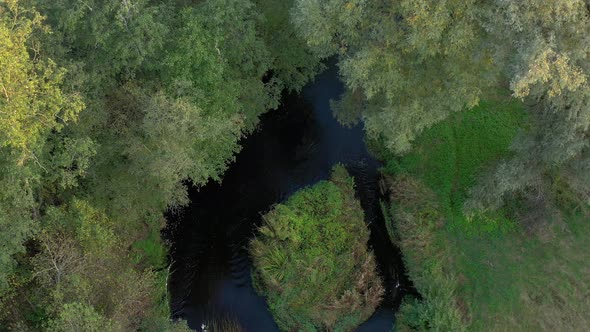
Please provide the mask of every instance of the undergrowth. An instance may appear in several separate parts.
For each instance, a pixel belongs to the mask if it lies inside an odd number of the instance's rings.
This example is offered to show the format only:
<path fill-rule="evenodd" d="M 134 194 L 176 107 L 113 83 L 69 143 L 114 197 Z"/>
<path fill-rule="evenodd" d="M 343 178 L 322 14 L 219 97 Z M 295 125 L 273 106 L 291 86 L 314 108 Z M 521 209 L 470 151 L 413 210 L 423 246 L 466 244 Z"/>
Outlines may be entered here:
<path fill-rule="evenodd" d="M 379 142 L 371 142 L 372 150 L 385 161 L 384 175 L 390 178 L 391 205 L 382 207 L 388 215 L 388 232 L 401 248 L 409 275 L 423 299 L 406 299 L 398 314 L 397 328 L 401 330 L 527 330 L 582 330 L 590 324 L 587 312 L 590 307 L 590 301 L 586 295 L 590 293 L 590 269 L 587 263 L 590 259 L 586 244 L 590 231 L 588 209 L 556 178 L 551 203 L 558 211 L 542 221 L 526 221 L 538 225 L 532 228 L 524 224 L 521 216 L 527 214 L 527 207 L 515 198 L 498 211 L 467 218 L 462 212 L 469 188 L 477 182 L 479 176 L 502 158 L 510 155 L 509 146 L 525 116 L 521 106 L 516 102 L 484 103 L 473 110 L 455 114 L 443 122 L 425 131 L 415 143 L 412 151 L 400 159 L 381 148 Z"/>

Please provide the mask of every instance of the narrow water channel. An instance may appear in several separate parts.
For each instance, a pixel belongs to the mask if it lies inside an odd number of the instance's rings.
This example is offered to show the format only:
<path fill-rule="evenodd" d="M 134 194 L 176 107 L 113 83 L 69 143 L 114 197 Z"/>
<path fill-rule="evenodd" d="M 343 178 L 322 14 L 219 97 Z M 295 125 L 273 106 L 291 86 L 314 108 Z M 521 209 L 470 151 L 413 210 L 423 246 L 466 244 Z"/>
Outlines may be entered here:
<path fill-rule="evenodd" d="M 404 276 L 399 251 L 389 243 L 379 206 L 378 171 L 380 164 L 367 152 L 361 125 L 350 128 L 343 127 L 333 118 L 329 103 L 330 99 L 337 99 L 344 89 L 338 78 L 336 66 L 332 65 L 298 95 L 285 95 L 280 109 L 264 114 L 259 130 L 243 140 L 243 149 L 225 174 L 222 183 L 211 182 L 199 190 L 193 189 L 190 194 L 191 204 L 185 209 L 170 214 L 165 236 L 171 243 L 170 259 L 173 263 L 170 278 L 171 306 L 174 317 L 186 319 L 190 327 L 199 331 L 203 323 L 207 324 L 214 317 L 226 317 L 236 320 L 245 331 L 279 331 L 264 301 L 251 286 L 251 263 L 247 250 L 247 246 L 261 220 L 261 215 L 299 189 L 327 178 L 334 163 L 343 163 L 355 179 L 357 195 L 361 200 L 371 232 L 370 245 L 375 252 L 388 291 L 382 305 L 368 321 L 360 327 L 359 331 L 390 331 L 394 320 L 394 314 L 405 289 L 411 289 L 406 279 L 398 280 L 398 276 Z"/>

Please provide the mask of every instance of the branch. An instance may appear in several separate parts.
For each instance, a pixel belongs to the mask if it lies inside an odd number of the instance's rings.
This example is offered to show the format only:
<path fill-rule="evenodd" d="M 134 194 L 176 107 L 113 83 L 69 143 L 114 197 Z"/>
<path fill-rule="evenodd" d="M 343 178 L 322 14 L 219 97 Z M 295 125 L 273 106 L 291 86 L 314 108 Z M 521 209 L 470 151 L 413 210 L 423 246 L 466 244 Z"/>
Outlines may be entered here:
<path fill-rule="evenodd" d="M 42 241 L 44 245 L 50 256 L 49 259 L 53 265 L 56 271 L 56 280 L 55 278 L 56 285 L 59 284 L 61 277 L 60 270 L 55 260 L 55 256 L 52 251 L 49 247 L 45 241 Z"/>
<path fill-rule="evenodd" d="M 2 89 L 4 93 L 4 95 L 7 101 L 9 102 L 10 100 L 8 93 L 3 83 L 0 83 L 0 84 L 2 87 Z"/>
<path fill-rule="evenodd" d="M 85 1 L 81 0 L 78 1 L 80 2 L 84 5 L 91 11 L 93 11 L 93 8 L 88 5 Z"/>
<path fill-rule="evenodd" d="M 31 153 L 34 159 L 35 159 L 35 163 L 41 167 L 45 172 L 49 171 L 42 165 L 37 157 L 34 152 L 31 151 Z"/>

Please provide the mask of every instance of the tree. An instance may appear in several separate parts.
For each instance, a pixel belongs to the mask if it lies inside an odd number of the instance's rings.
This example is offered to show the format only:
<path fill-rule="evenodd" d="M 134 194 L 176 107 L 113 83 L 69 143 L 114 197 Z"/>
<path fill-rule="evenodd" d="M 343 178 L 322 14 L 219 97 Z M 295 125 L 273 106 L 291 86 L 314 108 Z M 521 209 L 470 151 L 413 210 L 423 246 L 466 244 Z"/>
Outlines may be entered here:
<path fill-rule="evenodd" d="M 42 24 L 42 18 L 39 13 L 22 8 L 17 0 L 7 0 L 2 3 L 0 9 L 0 108 L 0 148 L 9 147 L 23 151 L 27 154 L 20 159 L 20 164 L 24 163 L 26 159 L 32 159 L 31 151 L 46 133 L 53 129 L 60 129 L 68 121 L 74 120 L 83 107 L 78 97 L 64 94 L 59 87 L 63 80 L 64 70 L 56 66 L 52 60 L 43 57 L 41 47 L 38 40 L 32 37 L 33 31 L 47 32 L 47 28 Z"/>
<path fill-rule="evenodd" d="M 267 22 L 250 0 L 171 1 L 159 2 L 148 0 L 84 0 L 28 1 L 5 0 L 0 2 L 0 244 L 0 324 L 25 329 L 39 329 L 49 321 L 82 329 L 86 323 L 108 324 L 125 329 L 183 330 L 181 325 L 169 324 L 161 278 L 165 270 L 165 248 L 158 233 L 165 222 L 163 213 L 166 209 L 187 203 L 187 185 L 202 185 L 212 179 L 218 181 L 240 148 L 239 140 L 257 127 L 259 115 L 277 106 L 282 88 L 298 89 L 313 76 L 319 66 L 311 53 L 298 47 L 285 49 L 286 39 L 276 43 L 268 31 L 277 24 Z M 67 304 L 83 304 L 84 317 L 75 321 Z M 287 59 L 298 66 L 288 70 Z"/>
<path fill-rule="evenodd" d="M 51 37 L 45 38 L 51 45 L 51 54 L 70 68 L 69 83 L 91 100 L 108 93 L 120 82 L 135 78 L 141 68 L 149 64 L 148 59 L 156 63 L 168 31 L 166 16 L 169 12 L 170 6 L 166 4 L 156 5 L 146 0 L 109 0 L 105 1 L 91 0 L 80 1 L 68 0 L 35 1 L 35 5 L 47 18 L 47 22 L 54 32 Z"/>
<path fill-rule="evenodd" d="M 553 2 L 531 0 L 517 3 L 496 0 L 493 4 L 499 14 L 488 18 L 488 29 L 491 33 L 494 41 L 505 48 L 496 54 L 496 62 L 505 66 L 515 97 L 523 99 L 527 105 L 531 127 L 517 138 L 513 145 L 514 157 L 501 162 L 494 171 L 484 177 L 480 185 L 472 189 L 472 199 L 466 206 L 469 210 L 495 208 L 501 206 L 507 196 L 524 192 L 529 199 L 538 200 L 548 196 L 554 183 L 563 178 L 585 203 L 590 202 L 588 179 L 590 175 L 587 165 L 590 140 L 590 86 L 587 81 L 590 71 L 588 33 L 590 29 L 589 9 L 586 2 L 577 0 Z"/>
<path fill-rule="evenodd" d="M 47 35 L 48 29 L 43 23 L 43 17 L 36 11 L 24 8 L 17 0 L 7 0 L 0 3 L 0 182 L 2 189 L 0 196 L 0 238 L 2 245 L 0 252 L 0 294 L 5 290 L 7 275 L 14 265 L 13 255 L 24 251 L 23 243 L 33 232 L 33 219 L 38 215 L 38 208 L 35 203 L 34 192 L 38 187 L 38 179 L 44 167 L 39 155 L 49 133 L 61 130 L 65 124 L 76 119 L 83 106 L 79 97 L 75 94 L 64 93 L 61 89 L 65 70 L 46 57 L 37 37 Z"/>
<path fill-rule="evenodd" d="M 216 1 L 206 1 L 193 8 L 187 8 L 182 14 L 180 28 L 175 32 L 178 37 L 168 46 L 170 50 L 165 62 L 164 79 L 172 94 L 192 97 L 195 103 L 208 114 L 222 115 L 235 118 L 230 119 L 247 132 L 253 129 L 258 121 L 258 116 L 270 109 L 276 108 L 280 92 L 278 84 L 272 77 L 267 83 L 262 79 L 271 68 L 272 60 L 264 41 L 257 30 L 257 25 L 262 18 L 250 1 L 238 0 L 220 0 Z"/>
<path fill-rule="evenodd" d="M 500 207 L 507 194 L 523 193 L 530 197 L 545 197 L 553 182 L 563 179 L 587 202 L 589 198 L 586 172 L 582 162 L 588 154 L 590 118 L 588 73 L 589 69 L 587 36 L 590 29 L 589 9 L 586 1 L 574 0 L 548 2 L 539 0 L 514 2 L 499 0 L 484 3 L 472 0 L 440 1 L 391 1 L 297 0 L 291 17 L 299 33 L 319 56 L 326 57 L 338 54 L 340 71 L 348 90 L 333 106 L 339 119 L 346 123 L 363 119 L 369 138 L 380 141 L 398 155 L 407 152 L 414 137 L 424 129 L 444 119 L 453 111 L 469 110 L 483 98 L 490 98 L 509 83 L 513 96 L 522 99 L 527 106 L 530 124 L 514 142 L 514 158 L 502 162 L 472 192 L 473 199 L 465 206 L 468 210 Z"/>
<path fill-rule="evenodd" d="M 323 65 L 320 60 L 306 45 L 305 41 L 296 34 L 295 27 L 289 23 L 289 11 L 293 5 L 293 1 L 255 0 L 255 2 L 263 17 L 258 23 L 260 33 L 266 44 L 272 59 L 272 77 L 276 79 L 281 89 L 286 89 L 290 91 L 298 91 L 307 83 L 312 80 L 317 73 L 323 69 Z"/>
<path fill-rule="evenodd" d="M 133 330 L 138 328 L 149 315 L 156 300 L 152 291 L 155 281 L 155 275 L 150 271 L 137 270 L 129 259 L 120 239 L 114 232 L 114 223 L 103 212 L 92 207 L 88 202 L 76 199 L 59 207 L 50 207 L 42 221 L 42 227 L 36 238 L 39 247 L 36 255 L 30 259 L 36 284 L 34 288 L 42 292 L 41 298 L 37 304 L 43 306 L 49 317 L 61 317 L 69 303 L 84 303 L 97 310 L 102 316 L 116 324 L 123 330 Z"/>
<path fill-rule="evenodd" d="M 95 311 L 93 307 L 80 303 L 70 303 L 64 305 L 57 319 L 51 321 L 48 325 L 47 330 L 49 331 L 62 332 L 74 332 L 83 331 L 90 332 L 113 331 L 123 331 L 120 326 L 116 326 L 113 322 L 103 316 L 99 313 Z"/>
<path fill-rule="evenodd" d="M 393 1 L 297 0 L 292 11 L 292 19 L 298 31 L 312 49 L 322 58 L 338 54 L 340 72 L 347 89 L 340 102 L 335 103 L 336 116 L 346 124 L 362 119 L 369 138 L 382 138 L 386 146 L 397 153 L 407 152 L 415 136 L 424 129 L 446 118 L 450 113 L 472 107 L 477 104 L 483 92 L 494 84 L 497 71 L 492 65 L 491 56 L 494 49 L 485 43 L 483 28 L 479 25 L 478 4 L 473 0 L 445 1 L 416 0 Z"/>

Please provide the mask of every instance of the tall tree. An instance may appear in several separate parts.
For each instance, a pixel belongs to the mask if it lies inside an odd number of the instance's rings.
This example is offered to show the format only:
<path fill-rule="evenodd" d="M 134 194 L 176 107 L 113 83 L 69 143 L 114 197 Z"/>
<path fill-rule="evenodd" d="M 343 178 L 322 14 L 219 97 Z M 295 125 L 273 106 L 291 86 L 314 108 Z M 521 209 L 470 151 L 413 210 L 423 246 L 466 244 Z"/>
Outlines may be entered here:
<path fill-rule="evenodd" d="M 547 196 L 547 192 L 558 179 L 564 179 L 586 204 L 590 202 L 590 192 L 588 159 L 590 143 L 590 86 L 588 80 L 590 73 L 590 8 L 588 2 L 580 0 L 548 1 L 531 0 L 515 2 L 497 0 L 493 2 L 488 10 L 485 22 L 494 44 L 498 45 L 495 60 L 504 70 L 511 83 L 511 88 L 515 97 L 523 99 L 527 105 L 531 127 L 517 138 L 513 145 L 514 157 L 500 163 L 496 169 L 485 177 L 480 185 L 472 190 L 472 199 L 466 206 L 471 209 L 497 208 L 502 204 L 506 195 L 525 192 L 529 198 L 539 199 Z"/>
<path fill-rule="evenodd" d="M 167 323 L 167 313 L 157 304 L 164 301 L 165 248 L 159 236 L 165 209 L 187 203 L 186 184 L 202 185 L 211 179 L 218 181 L 240 147 L 239 139 L 256 128 L 260 115 L 278 105 L 281 90 L 285 87 L 298 90 L 317 70 L 319 62 L 289 58 L 281 47 L 286 41 L 275 42 L 268 33 L 273 25 L 267 22 L 254 3 L 248 0 L 171 1 L 129 0 L 59 0 L 53 1 L 29 0 L 5 0 L 0 2 L 0 166 L 0 282 L 0 324 L 22 329 L 65 329 L 69 326 L 141 328 L 164 330 L 177 328 Z M 88 248 L 82 225 L 89 220 L 108 220 L 107 232 L 117 240 L 98 249 Z M 309 51 L 288 49 L 303 57 L 314 58 Z M 297 69 L 287 71 L 286 58 L 297 63 Z M 77 309 L 82 311 L 81 318 L 71 315 Z M 93 243 L 102 243 L 98 236 Z"/>
<path fill-rule="evenodd" d="M 39 41 L 39 37 L 46 36 L 48 31 L 40 14 L 33 10 L 24 8 L 17 0 L 0 1 L 0 184 L 2 188 L 0 195 L 0 293 L 5 290 L 8 274 L 14 264 L 13 255 L 24 250 L 23 243 L 33 231 L 33 219 L 38 216 L 38 206 L 35 201 L 35 191 L 38 187 L 40 175 L 44 167 L 40 156 L 47 137 L 50 133 L 61 130 L 66 123 L 76 119 L 83 106 L 78 96 L 65 93 L 61 89 L 63 81 L 64 70 L 56 65 L 46 54 Z"/>
<path fill-rule="evenodd" d="M 262 19 L 258 22 L 260 33 L 266 44 L 270 53 L 272 60 L 272 77 L 276 79 L 281 88 L 291 91 L 298 91 L 307 83 L 312 80 L 317 73 L 324 68 L 319 58 L 305 45 L 305 41 L 296 34 L 295 27 L 289 23 L 290 10 L 294 1 L 290 0 L 281 1 L 271 0 L 256 0 L 257 7 L 263 15 Z"/>
<path fill-rule="evenodd" d="M 478 11 L 475 0 L 434 1 L 428 0 L 417 1 L 413 0 L 391 1 L 297 0 L 292 13 L 292 20 L 309 46 L 323 57 L 338 55 L 340 72 L 348 90 L 335 106 L 337 117 L 346 123 L 364 119 L 367 134 L 373 138 L 382 137 L 388 147 L 399 153 L 407 151 L 413 138 L 422 130 L 443 119 L 452 112 L 476 105 L 483 91 L 494 85 L 496 73 L 490 58 L 492 51 L 482 38 L 484 32 L 478 21 Z"/>

